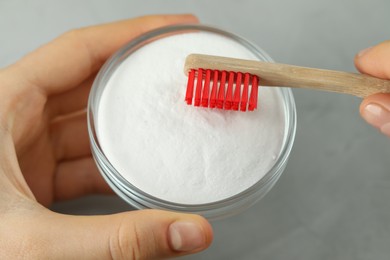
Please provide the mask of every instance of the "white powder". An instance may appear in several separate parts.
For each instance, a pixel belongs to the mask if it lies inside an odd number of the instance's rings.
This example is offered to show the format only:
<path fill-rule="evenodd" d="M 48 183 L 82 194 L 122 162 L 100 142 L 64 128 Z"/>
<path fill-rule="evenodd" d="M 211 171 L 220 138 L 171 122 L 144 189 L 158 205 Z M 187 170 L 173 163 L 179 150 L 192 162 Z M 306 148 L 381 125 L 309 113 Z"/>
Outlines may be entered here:
<path fill-rule="evenodd" d="M 196 32 L 173 36 L 156 41 L 143 47 L 124 60 L 108 82 L 100 101 L 97 119 L 97 133 L 103 152 L 119 173 L 131 183 L 143 191 L 161 199 L 177 203 L 198 204 L 213 202 L 230 197 L 248 188 L 261 179 L 274 163 L 283 143 L 285 118 L 282 98 L 278 90 L 273 88 L 259 88 L 259 100 L 258 109 L 253 112 L 239 112 L 189 106 L 184 101 L 187 79 L 183 72 L 184 60 L 189 53 L 200 53 L 240 58 L 257 59 L 254 55 L 244 47 L 228 38 L 204 32 Z"/>

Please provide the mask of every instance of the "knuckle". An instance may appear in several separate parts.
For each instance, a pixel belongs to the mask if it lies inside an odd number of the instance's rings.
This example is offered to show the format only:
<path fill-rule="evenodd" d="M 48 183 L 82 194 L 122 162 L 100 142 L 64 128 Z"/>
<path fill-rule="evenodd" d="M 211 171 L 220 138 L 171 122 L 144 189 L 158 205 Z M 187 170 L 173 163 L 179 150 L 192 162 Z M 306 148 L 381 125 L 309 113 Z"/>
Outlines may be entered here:
<path fill-rule="evenodd" d="M 110 239 L 109 246 L 110 255 L 112 259 L 146 259 L 145 253 L 142 249 L 142 244 L 139 236 L 140 234 L 135 224 L 127 224 L 123 219 L 119 226 Z"/>
<path fill-rule="evenodd" d="M 86 71 L 85 73 L 89 75 L 97 70 L 103 64 L 106 59 L 106 57 L 98 52 L 93 51 L 95 42 L 91 37 L 93 29 L 89 27 L 79 28 L 70 30 L 64 33 L 60 38 L 64 38 L 67 45 L 71 45 L 73 49 L 83 50 L 83 52 L 79 52 L 86 56 L 83 59 L 89 62 L 89 66 L 86 66 Z"/>

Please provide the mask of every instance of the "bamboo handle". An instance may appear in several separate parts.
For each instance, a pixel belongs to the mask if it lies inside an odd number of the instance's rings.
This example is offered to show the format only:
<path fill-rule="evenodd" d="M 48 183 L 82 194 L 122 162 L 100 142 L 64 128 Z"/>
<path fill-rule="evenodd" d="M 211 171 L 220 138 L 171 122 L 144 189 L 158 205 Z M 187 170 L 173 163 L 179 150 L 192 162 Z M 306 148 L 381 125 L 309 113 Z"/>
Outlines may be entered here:
<path fill-rule="evenodd" d="M 354 95 L 360 97 L 365 97 L 377 93 L 390 93 L 390 80 L 385 80 L 361 74 L 302 67 L 290 65 L 239 59 L 199 54 L 190 54 L 187 58 L 185 64 L 185 74 L 191 69 L 203 68 L 204 69 L 232 71 L 236 72 L 249 73 L 253 75 L 257 75 L 260 79 L 260 85 L 267 86 L 279 86 L 314 89 Z"/>

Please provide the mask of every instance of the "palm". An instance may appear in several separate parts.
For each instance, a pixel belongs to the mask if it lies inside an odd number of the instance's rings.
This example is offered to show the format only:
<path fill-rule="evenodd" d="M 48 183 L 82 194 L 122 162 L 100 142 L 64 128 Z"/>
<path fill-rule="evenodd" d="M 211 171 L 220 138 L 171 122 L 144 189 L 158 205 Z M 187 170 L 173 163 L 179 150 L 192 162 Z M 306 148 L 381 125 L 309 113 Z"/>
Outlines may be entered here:
<path fill-rule="evenodd" d="M 34 136 L 31 139 L 25 150 L 25 152 L 19 155 L 19 163 L 23 174 L 30 188 L 39 202 L 46 206 L 50 205 L 54 200 L 55 196 L 55 174 L 57 166 L 57 161 L 55 157 L 52 143 L 50 139 L 50 133 L 48 129 L 49 122 L 43 122 L 38 128 L 42 129 Z"/>
<path fill-rule="evenodd" d="M 64 92 L 44 98 L 39 98 L 39 93 L 30 92 L 30 100 L 34 109 L 30 109 L 24 113 L 24 127 L 18 128 L 14 135 L 23 137 L 23 139 L 16 138 L 15 142 L 20 168 L 27 183 L 37 201 L 46 206 L 57 200 L 69 199 L 95 192 L 102 192 L 106 193 L 111 191 L 101 177 L 91 157 L 89 146 L 85 109 L 88 94 L 91 84 L 92 76 L 76 87 Z"/>

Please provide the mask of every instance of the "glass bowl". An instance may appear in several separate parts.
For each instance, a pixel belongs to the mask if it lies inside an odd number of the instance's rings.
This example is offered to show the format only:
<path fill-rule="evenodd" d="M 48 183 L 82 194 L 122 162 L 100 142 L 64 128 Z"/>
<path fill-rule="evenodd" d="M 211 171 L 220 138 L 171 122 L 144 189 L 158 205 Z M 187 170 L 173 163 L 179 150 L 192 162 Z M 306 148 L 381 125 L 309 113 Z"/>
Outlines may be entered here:
<path fill-rule="evenodd" d="M 294 99 L 291 90 L 287 88 L 277 88 L 283 100 L 285 120 L 284 138 L 280 151 L 271 168 L 259 181 L 247 189 L 231 197 L 219 201 L 202 204 L 183 204 L 167 201 L 153 196 L 141 190 L 125 179 L 115 168 L 109 161 L 101 147 L 96 129 L 97 129 L 96 120 L 101 96 L 108 81 L 119 65 L 136 51 L 149 43 L 172 35 L 197 31 L 206 32 L 226 37 L 238 43 L 246 48 L 256 56 L 259 60 L 273 62 L 271 58 L 261 49 L 255 45 L 241 37 L 223 30 L 208 26 L 202 25 L 175 25 L 158 29 L 144 34 L 131 41 L 114 54 L 103 66 L 99 72 L 94 82 L 90 93 L 88 107 L 88 128 L 92 154 L 99 170 L 102 175 L 111 188 L 123 199 L 135 208 L 140 209 L 150 208 L 182 212 L 199 214 L 211 220 L 225 217 L 236 214 L 250 207 L 264 196 L 273 186 L 279 178 L 286 166 L 293 144 L 296 128 L 296 111 Z"/>

